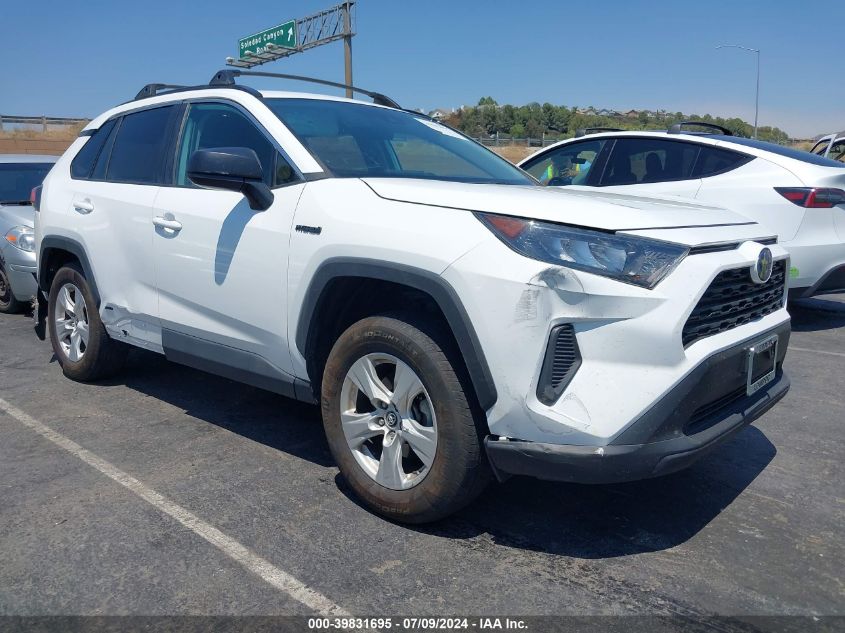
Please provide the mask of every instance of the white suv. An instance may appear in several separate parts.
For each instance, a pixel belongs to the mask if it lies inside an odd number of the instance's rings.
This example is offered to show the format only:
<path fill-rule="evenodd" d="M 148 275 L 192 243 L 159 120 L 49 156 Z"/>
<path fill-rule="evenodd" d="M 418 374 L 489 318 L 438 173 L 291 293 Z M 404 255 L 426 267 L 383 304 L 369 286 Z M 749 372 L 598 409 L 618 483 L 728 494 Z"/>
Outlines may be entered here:
<path fill-rule="evenodd" d="M 789 297 L 796 298 L 845 291 L 845 164 L 810 153 L 761 141 L 733 136 L 728 130 L 709 123 L 687 122 L 673 125 L 668 131 L 610 131 L 584 135 L 555 144 L 522 161 L 519 166 L 549 185 L 600 188 L 604 191 L 640 195 L 682 196 L 708 204 L 724 206 L 757 222 L 778 238 L 790 254 Z M 695 125 L 716 130 L 715 134 L 688 133 L 681 125 Z"/>
<path fill-rule="evenodd" d="M 558 191 L 540 186 L 518 169 L 457 132 L 375 95 L 381 105 L 317 95 L 255 90 L 234 84 L 238 71 L 221 71 L 208 86 L 143 90 L 141 97 L 96 117 L 51 171 L 41 193 L 36 225 L 40 288 L 48 295 L 47 324 L 56 355 L 67 377 L 88 382 L 118 370 L 129 344 L 164 354 L 168 359 L 321 405 L 327 440 L 343 476 L 370 508 L 395 519 L 417 523 L 442 517 L 472 500 L 490 478 L 522 474 L 548 479 L 598 483 L 637 479 L 677 471 L 769 409 L 789 388 L 782 366 L 791 328 L 784 301 L 788 255 L 761 227 L 724 209 L 626 196 Z"/>

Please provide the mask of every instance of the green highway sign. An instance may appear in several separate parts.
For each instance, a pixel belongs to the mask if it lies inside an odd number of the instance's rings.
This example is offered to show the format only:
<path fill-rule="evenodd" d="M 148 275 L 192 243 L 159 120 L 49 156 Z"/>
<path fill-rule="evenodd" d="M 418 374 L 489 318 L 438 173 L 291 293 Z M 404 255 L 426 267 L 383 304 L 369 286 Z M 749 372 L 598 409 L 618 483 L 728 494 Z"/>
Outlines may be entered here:
<path fill-rule="evenodd" d="M 296 21 L 292 20 L 287 22 L 239 40 L 239 55 L 241 59 L 247 57 L 251 54 L 265 52 L 267 44 L 271 44 L 279 47 L 292 49 L 297 47 L 297 36 Z"/>

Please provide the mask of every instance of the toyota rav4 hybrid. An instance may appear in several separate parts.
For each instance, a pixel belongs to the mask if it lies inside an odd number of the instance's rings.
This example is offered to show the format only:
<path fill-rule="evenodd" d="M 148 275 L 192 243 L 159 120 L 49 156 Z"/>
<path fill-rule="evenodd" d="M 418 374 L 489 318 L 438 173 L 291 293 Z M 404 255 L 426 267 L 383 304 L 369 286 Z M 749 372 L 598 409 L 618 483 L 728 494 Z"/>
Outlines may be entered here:
<path fill-rule="evenodd" d="M 220 71 L 209 85 L 186 88 L 148 86 L 133 100 L 94 118 L 50 173 L 38 197 L 36 228 L 40 289 L 50 298 L 43 308 L 53 348 L 64 373 L 73 380 L 92 381 L 119 370 L 129 344 L 166 355 L 168 359 L 320 405 L 329 446 L 344 478 L 367 506 L 393 519 L 420 523 L 441 518 L 471 501 L 494 475 L 499 481 L 515 474 L 572 482 L 601 483 L 647 478 L 679 470 L 768 410 L 789 388 L 782 366 L 791 329 L 785 303 L 788 253 L 758 225 L 723 209 L 648 198 L 550 189 L 464 136 L 373 92 L 374 103 L 309 94 L 254 90 L 234 83 L 239 71 Z"/>
<path fill-rule="evenodd" d="M 624 131 L 595 128 L 600 132 L 562 141 L 524 160 L 520 166 L 545 183 L 554 186 L 572 186 L 635 195 L 666 195 L 687 197 L 703 203 L 724 206 L 759 223 L 769 232 L 778 235 L 781 244 L 790 253 L 789 296 L 795 298 L 845 291 L 845 164 L 807 152 L 752 139 L 733 136 L 730 131 L 710 123 L 686 122 L 674 125 L 667 131 Z M 694 133 L 683 129 L 683 125 L 694 125 L 717 133 Z"/>

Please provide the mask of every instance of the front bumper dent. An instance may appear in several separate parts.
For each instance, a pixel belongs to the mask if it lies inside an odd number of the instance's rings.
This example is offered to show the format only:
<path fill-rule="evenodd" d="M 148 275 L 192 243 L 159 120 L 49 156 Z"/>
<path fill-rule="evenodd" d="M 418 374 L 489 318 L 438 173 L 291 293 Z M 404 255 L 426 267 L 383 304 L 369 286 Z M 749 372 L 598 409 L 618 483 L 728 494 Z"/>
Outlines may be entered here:
<path fill-rule="evenodd" d="M 485 445 L 489 461 L 497 478 L 501 481 L 512 475 L 525 475 L 547 480 L 597 484 L 641 480 L 682 470 L 765 413 L 787 394 L 791 383 L 781 368 L 789 338 L 789 323 L 707 358 L 648 411 L 610 443 L 602 446 L 567 445 L 486 438 Z M 776 378 L 764 388 L 750 396 L 744 394 L 745 376 L 743 371 L 746 348 L 754 342 L 776 333 L 780 339 Z"/>

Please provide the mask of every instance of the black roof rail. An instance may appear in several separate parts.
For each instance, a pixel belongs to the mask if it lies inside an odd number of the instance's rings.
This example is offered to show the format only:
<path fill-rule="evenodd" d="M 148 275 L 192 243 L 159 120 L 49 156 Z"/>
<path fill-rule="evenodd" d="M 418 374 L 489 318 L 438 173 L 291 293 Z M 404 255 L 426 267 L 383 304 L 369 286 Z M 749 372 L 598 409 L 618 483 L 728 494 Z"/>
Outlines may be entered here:
<path fill-rule="evenodd" d="M 208 84 L 189 86 L 156 83 L 146 85 L 137 94 L 132 101 L 134 101 L 151 97 L 161 94 L 171 94 L 180 92 L 200 90 L 206 90 L 218 88 L 230 88 L 240 90 L 246 92 L 259 99 L 262 99 L 260 92 L 248 86 L 238 85 L 223 86 L 221 85 L 206 85 Z"/>
<path fill-rule="evenodd" d="M 208 85 L 214 87 L 228 87 L 235 86 L 235 78 L 241 76 L 252 76 L 284 79 L 307 82 L 322 85 L 339 88 L 349 89 L 355 92 L 371 97 L 375 104 L 403 110 L 397 102 L 383 94 L 367 90 L 354 86 L 336 82 L 296 75 L 263 72 L 259 71 L 245 71 L 237 69 L 225 69 L 217 72 L 212 78 Z"/>
<path fill-rule="evenodd" d="M 682 126 L 689 125 L 694 125 L 715 130 L 719 133 L 728 136 L 733 136 L 734 134 L 726 128 L 712 123 L 697 121 L 681 121 L 670 126 L 666 133 L 671 134 L 678 134 L 682 133 Z"/>
<path fill-rule="evenodd" d="M 182 89 L 188 88 L 186 87 L 188 86 L 159 83 L 152 83 L 144 86 L 136 95 L 133 100 L 137 100 L 155 96 L 160 92 L 165 90 Z"/>
<path fill-rule="evenodd" d="M 581 137 L 586 135 L 601 132 L 618 132 L 623 130 L 619 128 L 605 127 L 590 127 L 586 128 L 581 128 L 577 129 L 575 134 L 575 138 Z"/>

